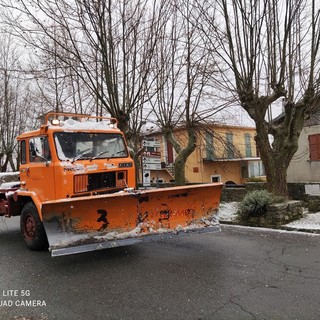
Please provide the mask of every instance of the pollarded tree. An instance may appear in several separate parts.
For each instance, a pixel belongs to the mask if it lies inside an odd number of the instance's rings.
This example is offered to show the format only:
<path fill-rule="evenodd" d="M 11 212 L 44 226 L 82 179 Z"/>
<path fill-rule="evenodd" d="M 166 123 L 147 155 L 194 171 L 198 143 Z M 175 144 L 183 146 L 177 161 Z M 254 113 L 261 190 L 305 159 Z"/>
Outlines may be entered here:
<path fill-rule="evenodd" d="M 286 179 L 287 168 L 298 147 L 298 139 L 305 120 L 320 106 L 320 59 L 319 52 L 320 30 L 320 2 L 313 0 L 299 0 L 295 1 L 267 0 L 256 1 L 248 0 L 217 0 L 209 5 L 206 1 L 197 1 L 197 5 L 193 9 L 202 15 L 201 25 L 197 25 L 202 32 L 209 53 L 220 61 L 221 72 L 219 78 L 214 79 L 216 88 L 223 84 L 229 89 L 226 93 L 237 97 L 241 107 L 245 109 L 256 124 L 257 135 L 256 140 L 265 169 L 267 178 L 267 184 L 270 191 L 280 195 L 288 195 Z M 283 104 L 284 111 L 280 121 L 267 120 L 267 112 L 276 104 Z M 273 142 L 270 143 L 269 135 L 273 135 Z"/>

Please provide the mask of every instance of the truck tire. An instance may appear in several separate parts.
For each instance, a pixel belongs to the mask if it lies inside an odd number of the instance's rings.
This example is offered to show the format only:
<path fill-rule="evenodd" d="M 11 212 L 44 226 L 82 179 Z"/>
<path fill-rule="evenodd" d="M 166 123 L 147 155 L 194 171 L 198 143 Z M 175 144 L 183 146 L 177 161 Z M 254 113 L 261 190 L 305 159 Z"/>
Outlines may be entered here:
<path fill-rule="evenodd" d="M 42 222 L 39 217 L 38 212 L 35 206 L 32 202 L 28 202 L 23 208 L 21 214 L 20 224 L 21 232 L 28 248 L 32 250 L 38 251 L 43 250 L 48 248 L 48 242 L 45 230 Z"/>

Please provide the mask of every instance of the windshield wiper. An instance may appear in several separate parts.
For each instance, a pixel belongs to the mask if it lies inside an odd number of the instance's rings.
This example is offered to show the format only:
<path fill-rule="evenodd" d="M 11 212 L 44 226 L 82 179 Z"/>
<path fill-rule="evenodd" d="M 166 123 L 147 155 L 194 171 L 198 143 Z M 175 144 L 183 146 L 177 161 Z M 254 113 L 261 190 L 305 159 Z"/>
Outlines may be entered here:
<path fill-rule="evenodd" d="M 112 158 L 116 155 L 121 153 L 125 153 L 126 155 L 126 150 L 122 150 L 115 152 L 109 157 L 107 158 Z"/>
<path fill-rule="evenodd" d="M 90 158 L 90 162 L 91 161 L 106 153 L 108 153 L 108 151 L 103 151 L 94 156 Z"/>
<path fill-rule="evenodd" d="M 94 156 L 90 158 L 90 162 L 91 161 L 99 157 L 104 154 L 110 152 L 108 151 L 103 151 Z M 108 159 L 112 158 L 116 155 L 122 153 L 126 153 L 126 150 L 121 150 L 119 151 L 115 152 L 110 156 L 106 158 Z"/>
<path fill-rule="evenodd" d="M 78 155 L 74 158 L 73 157 L 72 163 L 73 163 L 78 160 L 82 158 L 84 156 L 91 153 L 92 150 L 91 149 L 87 149 L 85 150 Z"/>

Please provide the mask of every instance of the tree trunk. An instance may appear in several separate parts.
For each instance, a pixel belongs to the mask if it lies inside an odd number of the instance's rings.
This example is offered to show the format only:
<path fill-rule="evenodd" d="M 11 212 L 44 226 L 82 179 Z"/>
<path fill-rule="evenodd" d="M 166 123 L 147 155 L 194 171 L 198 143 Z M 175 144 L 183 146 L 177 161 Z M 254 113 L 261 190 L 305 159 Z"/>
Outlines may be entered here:
<path fill-rule="evenodd" d="M 284 163 L 284 161 L 280 156 L 275 156 L 275 152 L 262 147 L 258 146 L 261 154 L 261 158 L 264 165 L 267 181 L 267 190 L 275 195 L 283 196 L 287 198 L 288 197 L 287 180 L 287 171 L 288 165 Z"/>
<path fill-rule="evenodd" d="M 16 167 L 11 153 L 8 160 L 10 164 L 10 166 L 12 171 L 16 171 L 17 169 L 17 167 Z"/>
<path fill-rule="evenodd" d="M 185 165 L 188 158 L 195 149 L 196 147 L 196 136 L 194 128 L 188 128 L 188 141 L 187 146 L 183 149 L 180 150 L 174 164 L 175 181 L 175 185 L 179 186 L 184 185 L 186 184 L 185 169 Z"/>
<path fill-rule="evenodd" d="M 268 135 L 270 127 L 265 121 L 256 121 L 256 127 L 257 133 L 256 140 L 262 161 L 264 165 L 267 181 L 267 187 L 268 191 L 276 195 L 288 197 L 287 178 L 287 169 L 294 154 L 297 151 L 299 134 L 303 125 L 299 124 L 294 126 L 295 130 L 294 134 L 291 134 L 292 128 L 283 126 L 279 126 L 274 132 L 274 140 L 271 146 Z"/>
<path fill-rule="evenodd" d="M 179 186 L 184 185 L 185 185 L 186 181 L 185 174 L 185 166 L 186 158 L 185 160 L 180 153 L 176 159 L 174 164 L 175 180 L 175 185 Z"/>
<path fill-rule="evenodd" d="M 267 179 L 267 190 L 271 192 L 275 195 L 279 195 L 281 196 L 288 197 L 287 178 L 287 167 L 282 166 L 282 167 L 275 165 L 275 166 L 272 171 L 268 174 Z"/>
<path fill-rule="evenodd" d="M 196 146 L 196 141 L 197 141 L 195 129 L 191 126 L 187 128 L 187 145 L 183 148 L 181 147 L 181 143 L 177 141 L 173 134 L 173 128 L 162 128 L 162 131 L 167 141 L 171 143 L 174 149 L 177 154 L 177 156 L 174 163 L 174 167 L 175 185 L 179 186 L 186 184 L 185 169 L 185 165 L 187 160 L 191 153 L 195 150 Z"/>
<path fill-rule="evenodd" d="M 0 171 L 2 172 L 6 172 L 7 171 L 7 167 L 9 162 L 8 156 L 6 155 L 4 163 L 1 165 L 1 170 Z"/>

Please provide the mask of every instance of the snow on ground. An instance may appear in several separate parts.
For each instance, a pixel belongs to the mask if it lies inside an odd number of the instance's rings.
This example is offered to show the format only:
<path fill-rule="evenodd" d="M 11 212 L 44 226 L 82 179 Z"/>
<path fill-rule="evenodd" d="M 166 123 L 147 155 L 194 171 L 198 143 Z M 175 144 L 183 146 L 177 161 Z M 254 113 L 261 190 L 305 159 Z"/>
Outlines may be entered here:
<path fill-rule="evenodd" d="M 320 230 L 320 212 L 314 213 L 310 213 L 309 214 L 307 210 L 304 215 L 301 219 L 294 221 L 284 226 L 285 228 L 299 230 Z M 222 202 L 220 205 L 218 215 L 221 222 L 225 221 L 226 222 L 235 222 L 237 217 L 237 211 L 239 206 L 239 202 L 232 202 L 228 203 Z"/>
<path fill-rule="evenodd" d="M 231 222 L 236 220 L 237 216 L 236 212 L 237 212 L 239 204 L 239 202 L 221 202 L 219 208 L 218 214 L 220 222 L 221 221 L 226 221 Z"/>
<path fill-rule="evenodd" d="M 15 182 L 19 181 L 19 172 L 6 172 L 4 173 L 0 173 L 0 186 L 5 183 Z M 4 187 L 7 188 L 8 188 L 8 186 Z"/>
<path fill-rule="evenodd" d="M 298 220 L 292 222 L 286 225 L 286 227 L 297 229 L 308 230 L 320 230 L 320 212 L 316 212 L 318 213 L 307 213 L 306 216 Z"/>
<path fill-rule="evenodd" d="M 16 182 L 6 182 L 1 184 L 0 182 L 0 189 L 10 189 L 20 185 L 20 182 L 18 181 L 14 181 Z"/>
<path fill-rule="evenodd" d="M 17 172 L 0 172 L 0 178 L 8 176 L 17 176 L 19 175 L 19 171 L 15 171 Z"/>

